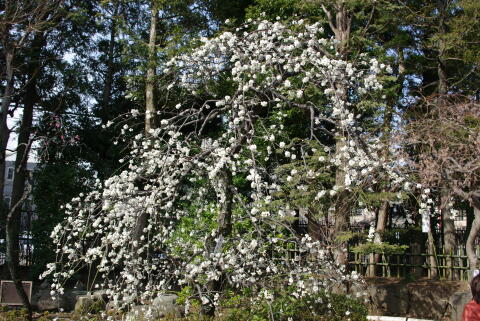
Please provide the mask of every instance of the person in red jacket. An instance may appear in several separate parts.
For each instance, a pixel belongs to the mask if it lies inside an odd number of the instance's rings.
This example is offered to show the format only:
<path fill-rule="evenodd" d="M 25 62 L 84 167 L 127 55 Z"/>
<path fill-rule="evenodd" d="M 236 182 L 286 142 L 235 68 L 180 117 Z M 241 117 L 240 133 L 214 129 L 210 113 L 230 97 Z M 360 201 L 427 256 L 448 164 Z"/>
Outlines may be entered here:
<path fill-rule="evenodd" d="M 462 316 L 462 321 L 480 321 L 480 274 L 477 274 L 472 280 L 470 285 L 472 294 L 472 300 L 465 305 L 464 310 Z"/>

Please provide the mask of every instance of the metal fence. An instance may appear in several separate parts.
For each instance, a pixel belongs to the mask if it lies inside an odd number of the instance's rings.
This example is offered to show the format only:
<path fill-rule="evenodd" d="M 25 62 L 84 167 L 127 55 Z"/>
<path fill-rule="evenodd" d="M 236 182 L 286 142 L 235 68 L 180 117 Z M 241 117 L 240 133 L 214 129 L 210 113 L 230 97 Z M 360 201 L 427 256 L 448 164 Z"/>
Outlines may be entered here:
<path fill-rule="evenodd" d="M 20 266 L 31 266 L 33 262 L 33 254 L 32 231 L 32 220 L 34 220 L 36 213 L 32 210 L 27 211 L 23 211 L 21 216 L 20 225 L 19 250 L 19 262 Z M 1 239 L 0 237 L 0 265 L 5 264 L 5 250 L 6 252 L 4 235 L 3 234 Z"/>

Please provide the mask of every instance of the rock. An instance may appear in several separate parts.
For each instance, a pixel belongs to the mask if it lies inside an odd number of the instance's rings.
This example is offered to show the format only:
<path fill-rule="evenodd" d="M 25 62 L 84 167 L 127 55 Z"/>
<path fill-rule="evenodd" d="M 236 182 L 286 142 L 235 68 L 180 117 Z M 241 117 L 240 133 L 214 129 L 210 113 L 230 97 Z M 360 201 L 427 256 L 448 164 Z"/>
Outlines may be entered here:
<path fill-rule="evenodd" d="M 42 290 L 50 289 L 50 284 L 48 280 L 46 279 L 40 284 L 39 289 Z"/>
<path fill-rule="evenodd" d="M 472 295 L 470 291 L 465 291 L 461 292 L 457 292 L 452 295 L 449 299 L 449 304 L 451 308 L 451 320 L 454 321 L 461 321 L 462 317 L 463 310 L 465 305 L 466 304 L 472 299 Z"/>
<path fill-rule="evenodd" d="M 175 302 L 178 298 L 178 296 L 174 294 L 162 294 L 154 299 L 152 303 L 153 306 L 158 310 L 164 313 L 165 314 L 172 314 L 180 316 L 182 311 L 181 307 Z"/>
<path fill-rule="evenodd" d="M 81 296 L 77 296 L 74 311 L 81 314 L 92 313 L 97 313 L 106 309 L 106 303 L 103 299 L 101 295 L 79 295 Z"/>
<path fill-rule="evenodd" d="M 55 298 L 56 299 L 52 298 L 50 293 L 50 289 L 44 289 L 36 293 L 32 298 L 32 305 L 36 310 L 41 311 L 48 311 L 55 310 L 70 311 L 74 308 L 75 297 L 71 293 L 67 292 L 64 294 Z"/>
<path fill-rule="evenodd" d="M 385 315 L 402 316 L 406 315 L 408 312 L 409 295 L 408 290 L 404 284 L 398 283 L 393 283 L 389 284 L 371 284 L 368 288 L 368 292 L 372 306 L 371 309 Z"/>
<path fill-rule="evenodd" d="M 81 287 L 77 286 L 73 289 L 66 289 L 64 294 L 59 296 L 54 299 L 51 296 L 51 287 L 49 282 L 46 280 L 39 286 L 39 290 L 33 295 L 31 300 L 32 306 L 35 310 L 42 311 L 46 311 L 59 310 L 68 312 L 73 310 L 75 306 L 77 296 L 86 294 L 86 290 L 81 290 L 80 291 Z"/>
<path fill-rule="evenodd" d="M 178 296 L 173 294 L 162 294 L 153 300 L 152 304 L 148 305 L 143 305 L 135 306 L 127 313 L 126 317 L 126 321 L 148 321 L 166 317 L 174 317 L 178 318 L 182 316 L 182 310 L 180 306 L 176 303 Z"/>
<path fill-rule="evenodd" d="M 373 315 L 407 316 L 411 318 L 441 320 L 450 320 L 450 315 L 452 315 L 452 321 L 457 320 L 461 320 L 461 314 L 463 311 L 463 305 L 471 299 L 468 283 L 463 281 L 444 281 L 420 280 L 413 282 L 406 282 L 378 278 L 368 280 L 371 304 L 369 308 L 369 313 Z"/>

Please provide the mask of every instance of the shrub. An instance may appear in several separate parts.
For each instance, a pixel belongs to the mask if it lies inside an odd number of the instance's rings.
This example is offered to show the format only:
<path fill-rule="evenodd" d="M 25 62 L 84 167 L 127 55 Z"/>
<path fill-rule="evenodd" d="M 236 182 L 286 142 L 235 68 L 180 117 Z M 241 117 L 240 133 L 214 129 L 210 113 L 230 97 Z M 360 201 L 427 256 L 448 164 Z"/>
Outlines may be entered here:
<path fill-rule="evenodd" d="M 314 295 L 310 295 L 300 298 L 293 296 L 291 287 L 286 289 L 265 295 L 260 299 L 237 295 L 230 298 L 223 303 L 220 309 L 221 316 L 220 320 L 231 321 L 241 321 L 245 320 L 260 321 L 274 320 L 283 321 L 311 321 L 315 320 L 330 321 L 362 321 L 366 320 L 367 312 L 366 306 L 357 300 L 345 295 L 322 292 Z"/>

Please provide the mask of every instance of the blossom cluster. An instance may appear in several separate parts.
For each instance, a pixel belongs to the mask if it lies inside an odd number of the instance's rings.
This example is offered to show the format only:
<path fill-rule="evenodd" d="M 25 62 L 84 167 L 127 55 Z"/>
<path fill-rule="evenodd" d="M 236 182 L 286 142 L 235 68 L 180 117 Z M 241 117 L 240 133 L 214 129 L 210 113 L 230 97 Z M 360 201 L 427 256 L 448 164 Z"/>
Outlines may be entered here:
<path fill-rule="evenodd" d="M 389 67 L 362 55 L 355 64 L 344 60 L 335 53 L 334 40 L 326 37 L 320 24 L 308 24 L 300 20 L 287 25 L 280 22 L 256 21 L 239 28 L 235 33 L 225 32 L 213 39 L 203 39 L 203 44 L 192 52 L 176 57 L 166 64 L 164 73 L 170 73 L 174 81 L 166 88 L 180 96 L 213 97 L 207 100 L 186 99 L 169 109 L 158 111 L 159 126 L 144 135 L 138 135 L 131 143 L 132 148 L 120 173 L 99 184 L 93 192 L 80 196 L 64 207 L 68 219 L 51 233 L 57 248 L 57 262 L 50 265 L 43 276 L 53 275 L 55 293 L 61 293 L 64 281 L 86 265 L 94 265 L 100 276 L 98 282 L 118 304 L 130 304 L 137 301 L 147 301 L 158 294 L 186 284 L 194 286 L 198 296 L 205 305 L 217 305 L 220 293 L 212 284 L 220 282 L 235 288 L 256 288 L 260 296 L 267 293 L 272 280 L 282 277 L 297 288 L 296 295 L 300 296 L 358 280 L 358 275 L 345 274 L 345 267 L 336 266 L 323 243 L 309 235 L 299 236 L 291 226 L 299 210 L 292 204 L 276 202 L 284 184 L 291 183 L 299 190 L 311 188 L 301 176 L 317 178 L 327 170 L 340 170 L 346 173 L 343 185 L 325 185 L 316 191 L 316 200 L 334 196 L 341 189 L 351 190 L 373 180 L 377 171 L 385 171 L 394 185 L 404 185 L 404 179 L 396 170 L 399 161 L 389 161 L 380 156 L 382 147 L 378 137 L 368 137 L 358 120 L 360 111 L 354 105 L 382 87 L 379 75 L 390 72 Z M 318 143 L 317 148 L 303 149 L 284 141 L 284 121 L 290 108 L 301 109 L 309 120 L 310 140 Z M 311 160 L 315 154 L 317 166 L 290 170 L 285 181 L 266 165 Z M 215 94 L 215 84 L 222 81 L 233 84 L 228 96 Z M 250 186 L 247 193 L 237 187 L 231 177 L 244 177 Z M 324 145 L 319 135 L 331 136 L 340 148 Z M 220 129 L 217 135 L 205 135 L 209 125 Z M 136 109 L 131 117 L 139 116 Z"/>

